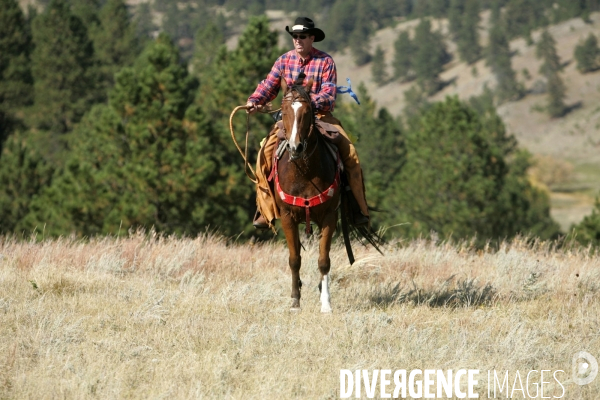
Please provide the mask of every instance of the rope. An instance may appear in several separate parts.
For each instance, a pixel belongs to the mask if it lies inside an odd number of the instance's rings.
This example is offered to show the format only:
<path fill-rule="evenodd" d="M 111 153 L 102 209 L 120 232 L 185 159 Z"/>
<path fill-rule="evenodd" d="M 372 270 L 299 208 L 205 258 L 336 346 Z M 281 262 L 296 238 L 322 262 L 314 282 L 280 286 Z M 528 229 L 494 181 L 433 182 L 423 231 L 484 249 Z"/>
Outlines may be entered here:
<path fill-rule="evenodd" d="M 248 161 L 248 144 L 250 129 L 250 114 L 246 114 L 246 128 L 247 126 L 245 144 L 245 149 L 243 152 L 235 137 L 233 126 L 233 118 L 236 113 L 241 109 L 248 109 L 248 105 L 243 105 L 235 108 L 232 112 L 230 116 L 229 123 L 232 139 L 236 147 L 244 160 L 244 170 L 247 176 L 253 183 L 257 184 L 258 182 L 256 177 L 256 173 Z M 280 109 L 272 111 L 268 110 L 264 111 L 262 109 L 258 109 L 258 112 L 265 113 L 274 113 L 280 110 Z"/>

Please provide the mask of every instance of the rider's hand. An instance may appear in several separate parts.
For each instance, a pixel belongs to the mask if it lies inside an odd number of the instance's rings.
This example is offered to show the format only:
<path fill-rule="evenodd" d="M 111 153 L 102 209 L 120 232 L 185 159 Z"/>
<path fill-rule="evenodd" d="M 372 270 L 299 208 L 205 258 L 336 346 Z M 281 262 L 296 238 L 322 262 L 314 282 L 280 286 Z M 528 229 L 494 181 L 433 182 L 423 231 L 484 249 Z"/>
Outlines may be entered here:
<path fill-rule="evenodd" d="M 254 104 L 254 103 L 249 101 L 246 105 L 247 107 L 246 111 L 248 114 L 252 114 L 258 111 L 262 106 Z"/>

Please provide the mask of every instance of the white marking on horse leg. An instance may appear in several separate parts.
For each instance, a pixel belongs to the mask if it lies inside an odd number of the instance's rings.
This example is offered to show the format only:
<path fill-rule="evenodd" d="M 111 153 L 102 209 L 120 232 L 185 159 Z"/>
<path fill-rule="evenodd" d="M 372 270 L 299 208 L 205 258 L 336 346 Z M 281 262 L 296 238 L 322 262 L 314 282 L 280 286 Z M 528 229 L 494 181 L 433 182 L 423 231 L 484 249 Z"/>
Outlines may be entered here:
<path fill-rule="evenodd" d="M 321 305 L 321 312 L 324 313 L 331 313 L 332 309 L 330 303 L 330 297 L 328 284 L 329 278 L 328 280 L 329 276 L 328 274 L 323 276 L 322 281 L 321 293 L 320 297 Z"/>
<path fill-rule="evenodd" d="M 297 113 L 298 109 L 302 106 L 302 102 L 294 101 L 291 106 L 294 110 L 294 123 L 292 128 L 292 132 L 290 137 L 289 142 L 293 149 L 297 148 L 296 147 L 296 137 L 298 129 L 297 126 Z"/>

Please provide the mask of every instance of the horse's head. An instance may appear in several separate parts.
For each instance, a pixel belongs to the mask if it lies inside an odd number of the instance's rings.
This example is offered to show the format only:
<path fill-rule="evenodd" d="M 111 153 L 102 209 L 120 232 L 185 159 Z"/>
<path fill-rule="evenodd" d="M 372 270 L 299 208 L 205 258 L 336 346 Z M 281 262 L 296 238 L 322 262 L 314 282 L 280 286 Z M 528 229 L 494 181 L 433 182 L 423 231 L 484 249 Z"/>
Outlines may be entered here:
<path fill-rule="evenodd" d="M 288 143 L 287 148 L 292 160 L 301 156 L 307 149 L 308 138 L 314 124 L 314 114 L 312 108 L 310 96 L 310 91 L 313 81 L 311 78 L 304 86 L 300 85 L 287 86 L 285 79 L 281 79 L 281 87 L 283 91 L 282 110 L 282 118 L 286 139 Z"/>

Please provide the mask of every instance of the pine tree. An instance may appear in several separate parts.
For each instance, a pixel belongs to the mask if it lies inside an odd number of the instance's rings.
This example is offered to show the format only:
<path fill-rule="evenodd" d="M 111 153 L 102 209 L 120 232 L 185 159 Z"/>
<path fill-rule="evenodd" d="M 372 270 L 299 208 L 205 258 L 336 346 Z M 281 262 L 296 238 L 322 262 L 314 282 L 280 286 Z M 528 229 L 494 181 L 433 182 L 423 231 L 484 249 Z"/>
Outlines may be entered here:
<path fill-rule="evenodd" d="M 212 123 L 203 111 L 193 103 L 198 82 L 187 74 L 186 66 L 179 63 L 180 56 L 177 49 L 166 35 L 161 35 L 140 57 L 133 68 L 124 68 L 117 76 L 115 86 L 110 95 L 110 105 L 95 106 L 68 137 L 71 153 L 49 188 L 31 204 L 31 210 L 26 220 L 30 225 L 46 223 L 46 232 L 53 235 L 74 232 L 78 235 L 125 234 L 128 230 L 139 226 L 170 234 L 197 234 L 210 226 L 227 235 L 239 234 L 249 223 L 250 219 L 246 212 L 249 185 L 242 185 L 231 173 L 238 164 L 233 165 L 228 158 L 230 143 L 220 139 Z"/>
<path fill-rule="evenodd" d="M 563 103 L 566 96 L 566 89 L 562 80 L 559 74 L 562 69 L 560 59 L 556 51 L 556 42 L 549 32 L 545 29 L 536 47 L 536 56 L 543 61 L 540 71 L 547 79 L 548 87 L 548 101 L 547 110 L 551 116 L 555 118 L 563 116 L 566 111 L 566 105 Z"/>
<path fill-rule="evenodd" d="M 100 24 L 99 13 L 102 6 L 103 0 L 77 0 L 69 2 L 71 13 L 81 20 L 81 21 L 86 28 L 89 36 L 91 38 Z"/>
<path fill-rule="evenodd" d="M 591 214 L 584 217 L 580 223 L 572 225 L 570 230 L 569 239 L 574 239 L 581 244 L 585 246 L 591 245 L 596 248 L 600 247 L 600 198 L 596 196 L 594 207 Z"/>
<path fill-rule="evenodd" d="M 401 31 L 398 37 L 394 44 L 394 49 L 395 49 L 393 65 L 394 69 L 394 79 L 406 80 L 409 76 L 412 65 L 412 59 L 415 51 L 407 31 Z"/>
<path fill-rule="evenodd" d="M 32 199 L 36 198 L 50 183 L 54 172 L 53 163 L 47 160 L 48 150 L 48 138 L 45 132 L 35 131 L 17 131 L 11 134 L 5 142 L 0 155 L 0 233 L 5 234 L 12 233 L 31 234 L 36 227 L 42 229 L 44 224 L 38 225 L 28 223 L 27 218 L 30 212 L 30 206 Z"/>
<path fill-rule="evenodd" d="M 32 48 L 30 27 L 21 10 L 17 1 L 13 0 L 0 0 L 0 155 L 2 151 L 3 143 L 10 133 L 20 125 L 22 125 L 23 113 L 23 108 L 30 105 L 33 100 L 33 82 L 30 64 L 30 53 Z"/>
<path fill-rule="evenodd" d="M 166 7 L 162 22 L 162 30 L 166 33 L 176 42 L 180 36 L 179 26 L 181 14 L 178 7 L 178 2 L 169 2 Z"/>
<path fill-rule="evenodd" d="M 463 24 L 463 18 L 465 10 L 465 0 L 451 0 L 448 13 L 449 29 L 450 33 L 452 34 L 452 38 L 456 41 L 460 36 L 462 30 Z"/>
<path fill-rule="evenodd" d="M 487 53 L 486 62 L 494 74 L 497 82 L 496 93 L 499 102 L 510 101 L 518 99 L 523 96 L 523 90 L 516 79 L 516 74 L 512 67 L 510 47 L 502 21 L 499 18 L 499 13 L 493 20 L 495 21 L 489 31 L 489 44 L 486 53 Z"/>
<path fill-rule="evenodd" d="M 556 23 L 561 22 L 561 21 L 582 16 L 587 9 L 587 5 L 585 0 L 557 0 L 554 4 L 552 9 L 553 13 L 553 22 Z"/>
<path fill-rule="evenodd" d="M 228 51 L 222 47 L 219 50 L 210 73 L 202 84 L 197 98 L 203 109 L 213 113 L 216 119 L 227 116 L 237 106 L 245 103 L 250 94 L 254 91 L 258 82 L 265 78 L 277 58 L 281 55 L 281 51 L 277 46 L 278 32 L 270 30 L 268 19 L 264 17 L 252 17 L 239 39 L 237 48 L 232 51 Z"/>
<path fill-rule="evenodd" d="M 204 27 L 198 30 L 195 39 L 195 46 L 192 64 L 195 75 L 203 82 L 203 76 L 210 72 L 210 68 L 215 61 L 219 51 L 219 48 L 225 44 L 225 41 L 223 33 L 215 23 L 211 22 Z"/>
<path fill-rule="evenodd" d="M 139 4 L 134 18 L 137 37 L 143 42 L 151 38 L 153 33 L 157 30 L 157 28 L 153 21 L 152 10 L 149 2 L 144 2 Z"/>
<path fill-rule="evenodd" d="M 507 32 L 510 38 L 521 36 L 531 40 L 531 31 L 539 27 L 548 25 L 548 21 L 546 15 L 546 5 L 544 1 L 536 0 L 509 0 L 505 10 L 505 20 L 507 24 Z"/>
<path fill-rule="evenodd" d="M 415 119 L 406 133 L 406 161 L 383 208 L 393 211 L 388 223 L 403 222 L 411 223 L 400 228 L 404 234 L 413 237 L 429 234 L 433 230 L 442 238 L 471 238 L 476 235 L 479 243 L 484 245 L 487 240 L 502 240 L 520 233 L 541 232 L 540 236 L 547 238 L 555 237 L 558 232 L 557 224 L 549 217 L 549 200 L 528 183 L 522 157 L 516 156 L 520 164 L 515 165 L 507 160 L 517 155 L 500 133 L 488 131 L 489 127 L 498 128 L 499 117 L 492 121 L 485 121 L 495 115 L 482 116 L 455 97 L 435 104 Z"/>
<path fill-rule="evenodd" d="M 381 47 L 377 46 L 372 62 L 371 71 L 374 81 L 380 86 L 384 85 L 388 80 L 388 76 L 387 74 L 384 53 Z"/>
<path fill-rule="evenodd" d="M 328 20 L 327 40 L 323 44 L 323 50 L 332 51 L 339 51 L 345 48 L 349 42 L 349 38 L 355 28 L 357 15 L 356 11 L 358 7 L 358 0 L 348 0 L 344 1 L 336 1 L 330 11 L 330 16 Z"/>
<path fill-rule="evenodd" d="M 102 8 L 99 14 L 100 28 L 94 36 L 94 41 L 95 55 L 100 67 L 100 76 L 102 81 L 106 87 L 111 87 L 114 83 L 114 75 L 122 67 L 131 65 L 139 52 L 139 48 L 137 39 L 135 35 L 135 27 L 130 23 L 126 5 L 122 0 L 108 0 Z"/>
<path fill-rule="evenodd" d="M 445 45 L 441 36 L 438 32 L 431 32 L 431 22 L 427 19 L 423 19 L 416 29 L 414 42 L 415 52 L 413 67 L 417 77 L 417 82 L 426 93 L 431 94 L 435 93 L 440 87 L 439 74 L 442 72 L 444 63 L 448 61 L 449 56 L 445 48 Z"/>
<path fill-rule="evenodd" d="M 32 48 L 31 37 L 28 24 L 16 0 L 0 0 L 0 111 L 5 113 L 16 110 L 21 107 L 31 104 L 33 97 L 33 81 L 29 61 L 30 53 Z"/>
<path fill-rule="evenodd" d="M 35 48 L 31 56 L 32 72 L 35 83 L 35 119 L 39 127 L 59 133 L 63 133 L 73 128 L 74 124 L 78 122 L 91 103 L 101 97 L 98 90 L 98 81 L 95 76 L 93 44 L 88 37 L 86 28 L 78 17 L 71 13 L 68 3 L 64 0 L 51 0 L 48 8 L 33 21 L 33 39 Z"/>
<path fill-rule="evenodd" d="M 596 36 L 591 32 L 584 42 L 577 45 L 574 52 L 574 57 L 577 62 L 577 69 L 582 73 L 591 72 L 599 68 L 598 59 L 600 55 L 600 50 L 598 46 L 598 42 Z"/>
<path fill-rule="evenodd" d="M 458 37 L 457 40 L 458 51 L 462 60 L 469 64 L 473 63 L 479 59 L 481 55 L 481 47 L 479 43 L 479 36 L 478 27 L 480 19 L 479 12 L 480 14 L 479 0 L 466 0 L 464 14 L 462 19 Z"/>
<path fill-rule="evenodd" d="M 366 190 L 369 203 L 376 207 L 382 204 L 388 193 L 389 188 L 393 181 L 392 177 L 397 177 L 405 162 L 406 152 L 402 123 L 400 119 L 393 118 L 386 108 L 377 109 L 377 105 L 368 94 L 365 86 L 361 83 L 357 89 L 357 93 L 362 105 L 358 106 L 353 102 L 341 102 L 336 111 L 336 116 L 342 120 L 346 131 L 358 137 L 355 147 L 362 161 L 362 166 L 365 179 Z M 383 226 L 386 222 L 387 215 L 378 215 L 374 214 L 372 223 L 376 226 Z"/>
<path fill-rule="evenodd" d="M 357 66 L 361 66 L 371 61 L 372 57 L 369 51 L 369 40 L 371 33 L 371 22 L 369 15 L 368 3 L 364 1 L 359 1 L 356 20 L 353 30 L 348 40 L 348 44 Z"/>

